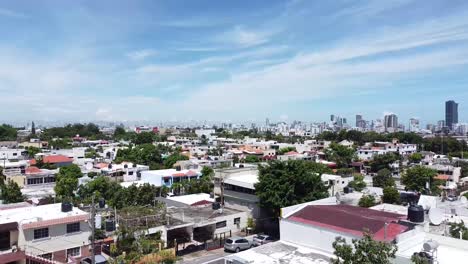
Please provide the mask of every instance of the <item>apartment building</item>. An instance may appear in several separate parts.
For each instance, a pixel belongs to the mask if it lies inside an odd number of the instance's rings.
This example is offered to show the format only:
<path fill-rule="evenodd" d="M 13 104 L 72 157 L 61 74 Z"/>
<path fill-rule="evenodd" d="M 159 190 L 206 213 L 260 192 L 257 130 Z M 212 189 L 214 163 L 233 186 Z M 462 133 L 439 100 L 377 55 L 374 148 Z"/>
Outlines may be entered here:
<path fill-rule="evenodd" d="M 4 207 L 0 207 L 0 263 L 23 263 L 26 261 L 36 261 L 40 263 L 77 263 L 79 259 L 89 255 L 89 238 L 92 233 L 88 224 L 89 214 L 69 204 L 53 204 L 38 206 L 25 206 L 22 204 L 17 207 L 12 206 Z"/>

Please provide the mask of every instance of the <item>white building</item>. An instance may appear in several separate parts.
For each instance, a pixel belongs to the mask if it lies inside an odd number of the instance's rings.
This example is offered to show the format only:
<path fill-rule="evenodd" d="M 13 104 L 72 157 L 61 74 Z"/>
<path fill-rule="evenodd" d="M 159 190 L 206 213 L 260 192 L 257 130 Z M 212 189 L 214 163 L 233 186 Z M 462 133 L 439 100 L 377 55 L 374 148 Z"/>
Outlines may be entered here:
<path fill-rule="evenodd" d="M 73 207 L 68 211 L 62 209 L 62 204 L 51 204 L 49 205 L 36 206 L 13 208 L 15 207 L 0 208 L 0 248 L 4 249 L 0 253 L 0 263 L 13 262 L 17 261 L 22 262 L 26 260 L 33 260 L 38 258 L 51 260 L 62 263 L 89 255 L 89 238 L 91 234 L 90 228 L 88 224 L 89 214 L 77 208 Z"/>
<path fill-rule="evenodd" d="M 0 161 L 5 160 L 21 160 L 23 159 L 22 152 L 26 151 L 23 149 L 12 149 L 4 147 L 3 147 L 1 148 L 0 149 Z"/>

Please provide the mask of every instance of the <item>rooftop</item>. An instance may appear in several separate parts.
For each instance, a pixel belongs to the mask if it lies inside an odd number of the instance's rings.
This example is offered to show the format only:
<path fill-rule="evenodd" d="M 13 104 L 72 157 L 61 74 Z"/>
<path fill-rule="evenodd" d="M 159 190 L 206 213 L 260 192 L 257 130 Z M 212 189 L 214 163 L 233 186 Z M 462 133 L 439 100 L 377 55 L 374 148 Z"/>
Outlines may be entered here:
<path fill-rule="evenodd" d="M 230 177 L 224 180 L 224 183 L 242 187 L 250 189 L 255 189 L 254 185 L 259 182 L 258 181 L 258 176 L 257 171 L 252 171 L 252 173 L 248 173 L 230 176 Z"/>
<path fill-rule="evenodd" d="M 51 155 L 49 156 L 44 156 L 43 158 L 43 162 L 46 163 L 69 163 L 73 162 L 73 159 L 63 155 Z M 33 159 L 29 161 L 31 165 L 35 165 L 36 163 L 36 159 Z"/>
<path fill-rule="evenodd" d="M 408 228 L 397 223 L 401 219 L 406 219 L 406 215 L 378 211 L 370 209 L 347 205 L 309 205 L 294 213 L 286 219 L 314 226 L 318 226 L 350 234 L 357 236 L 361 236 L 363 231 L 367 229 L 373 234 L 375 239 L 380 240 L 392 240 L 401 233 L 405 232 Z M 387 237 L 384 237 L 384 228 L 387 223 Z"/>
<path fill-rule="evenodd" d="M 203 201 L 207 201 L 211 203 L 214 202 L 214 199 L 210 197 L 210 194 L 202 193 L 198 193 L 200 194 L 193 194 L 180 196 L 168 197 L 167 199 L 178 202 L 188 205 L 202 205 L 197 203 L 199 203 Z"/>
<path fill-rule="evenodd" d="M 37 227 L 43 223 L 49 225 L 59 224 L 66 220 L 75 221 L 82 221 L 88 218 L 88 213 L 81 210 L 74 206 L 71 212 L 61 212 L 61 203 L 57 203 L 55 204 L 17 208 L 2 210 L 0 210 L 0 224 L 15 222 L 19 223 L 24 229 Z"/>
<path fill-rule="evenodd" d="M 332 256 L 319 251 L 283 241 L 278 241 L 258 247 L 232 255 L 226 257 L 227 260 L 232 260 L 236 263 L 263 264 L 293 264 L 297 263 L 310 264 L 321 264 L 330 263 L 330 259 Z"/>

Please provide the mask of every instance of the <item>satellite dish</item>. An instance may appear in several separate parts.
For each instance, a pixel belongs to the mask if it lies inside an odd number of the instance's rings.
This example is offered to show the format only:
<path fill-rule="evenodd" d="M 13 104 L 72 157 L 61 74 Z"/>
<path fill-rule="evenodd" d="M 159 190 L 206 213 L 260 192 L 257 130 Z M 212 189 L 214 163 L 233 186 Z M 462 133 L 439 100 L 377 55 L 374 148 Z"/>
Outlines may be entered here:
<path fill-rule="evenodd" d="M 443 212 L 438 208 L 431 208 L 429 211 L 429 215 L 428 215 L 430 223 L 434 225 L 439 225 L 443 222 L 444 218 Z"/>
<path fill-rule="evenodd" d="M 93 166 L 93 163 L 90 162 L 86 163 L 86 167 L 85 165 L 86 169 L 87 170 L 92 170 Z"/>
<path fill-rule="evenodd" d="M 419 199 L 418 205 L 421 205 L 425 211 L 427 211 L 431 209 L 431 204 L 425 199 L 421 199 L 423 198 Z"/>
<path fill-rule="evenodd" d="M 461 196 L 460 200 L 462 204 L 466 204 L 468 201 L 467 197 L 463 196 Z"/>

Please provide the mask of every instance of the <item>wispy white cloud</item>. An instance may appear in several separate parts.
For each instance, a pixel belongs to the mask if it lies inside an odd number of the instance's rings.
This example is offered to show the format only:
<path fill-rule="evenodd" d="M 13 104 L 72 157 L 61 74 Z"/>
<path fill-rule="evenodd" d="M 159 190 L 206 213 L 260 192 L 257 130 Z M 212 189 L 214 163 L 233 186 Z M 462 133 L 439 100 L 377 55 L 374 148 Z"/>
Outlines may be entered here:
<path fill-rule="evenodd" d="M 276 34 L 280 32 L 280 30 L 250 30 L 242 26 L 237 26 L 232 29 L 224 32 L 214 37 L 214 42 L 226 43 L 226 44 L 244 48 L 249 47 L 256 46 L 270 42 L 271 38 Z"/>
<path fill-rule="evenodd" d="M 141 50 L 133 51 L 126 54 L 127 56 L 128 57 L 133 60 L 143 60 L 150 57 L 157 55 L 157 51 L 156 51 L 152 49 L 143 49 Z"/>
<path fill-rule="evenodd" d="M 0 8 L 0 16 L 2 16 L 14 18 L 19 18 L 21 19 L 28 18 L 28 16 L 26 14 L 19 12 L 8 9 L 2 8 Z"/>
<path fill-rule="evenodd" d="M 340 10 L 333 15 L 333 18 L 340 18 L 344 16 L 348 16 L 361 19 L 372 16 L 376 16 L 385 12 L 391 11 L 394 9 L 403 7 L 409 4 L 415 0 L 403 0 L 381 1 L 365 0 L 363 1 L 356 1 L 355 3 L 353 0 L 351 5 Z"/>

